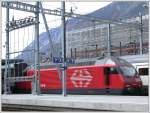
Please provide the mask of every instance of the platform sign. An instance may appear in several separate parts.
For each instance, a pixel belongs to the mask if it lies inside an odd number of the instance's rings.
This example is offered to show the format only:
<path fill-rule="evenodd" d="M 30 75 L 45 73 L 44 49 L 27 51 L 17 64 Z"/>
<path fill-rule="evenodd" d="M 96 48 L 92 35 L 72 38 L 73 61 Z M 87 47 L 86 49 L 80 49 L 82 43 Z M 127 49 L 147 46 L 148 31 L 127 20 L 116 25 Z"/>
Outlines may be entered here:
<path fill-rule="evenodd" d="M 67 58 L 66 62 L 69 64 L 75 64 L 75 59 L 71 58 Z"/>
<path fill-rule="evenodd" d="M 53 63 L 63 63 L 63 58 L 61 57 L 53 57 Z"/>
<path fill-rule="evenodd" d="M 53 57 L 53 63 L 63 63 L 63 58 L 61 57 Z M 75 64 L 75 59 L 71 58 L 67 58 L 66 61 L 66 63 L 71 64 Z"/>

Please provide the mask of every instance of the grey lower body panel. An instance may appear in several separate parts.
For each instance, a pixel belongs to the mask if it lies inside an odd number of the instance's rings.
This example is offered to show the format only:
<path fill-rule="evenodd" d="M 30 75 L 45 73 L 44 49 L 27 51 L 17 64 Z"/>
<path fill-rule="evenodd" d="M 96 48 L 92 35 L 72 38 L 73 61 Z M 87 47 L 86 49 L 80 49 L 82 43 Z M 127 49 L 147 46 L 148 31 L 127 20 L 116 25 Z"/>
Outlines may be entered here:
<path fill-rule="evenodd" d="M 124 93 L 124 90 L 122 89 L 70 89 L 72 90 L 67 90 L 67 94 L 84 94 L 82 95 L 88 94 L 86 95 L 91 94 L 95 95 L 102 94 L 109 94 L 120 95 Z M 62 89 L 41 89 L 41 93 L 44 94 L 62 94 Z M 16 89 L 14 92 L 15 93 L 23 93 L 21 94 L 26 93 L 31 93 L 31 90 Z"/>

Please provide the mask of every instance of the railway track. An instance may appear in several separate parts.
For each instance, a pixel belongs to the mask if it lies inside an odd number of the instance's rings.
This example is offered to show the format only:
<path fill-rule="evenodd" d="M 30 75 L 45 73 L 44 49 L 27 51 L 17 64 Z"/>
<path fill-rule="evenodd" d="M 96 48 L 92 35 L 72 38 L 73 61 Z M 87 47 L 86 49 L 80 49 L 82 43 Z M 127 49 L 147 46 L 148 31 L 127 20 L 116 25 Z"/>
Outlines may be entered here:
<path fill-rule="evenodd" d="M 95 110 L 91 109 L 90 111 L 90 109 L 86 109 L 72 108 L 65 108 L 55 107 L 51 107 L 39 106 L 41 107 L 37 106 L 39 107 L 35 106 L 21 105 L 7 104 L 2 104 L 2 111 L 24 111 L 22 112 L 26 111 L 24 112 L 29 111 L 54 111 L 58 112 L 71 111 L 77 111 L 78 112 L 83 111 L 83 112 L 87 111 L 91 112 L 92 111 L 109 111 L 107 110 Z"/>

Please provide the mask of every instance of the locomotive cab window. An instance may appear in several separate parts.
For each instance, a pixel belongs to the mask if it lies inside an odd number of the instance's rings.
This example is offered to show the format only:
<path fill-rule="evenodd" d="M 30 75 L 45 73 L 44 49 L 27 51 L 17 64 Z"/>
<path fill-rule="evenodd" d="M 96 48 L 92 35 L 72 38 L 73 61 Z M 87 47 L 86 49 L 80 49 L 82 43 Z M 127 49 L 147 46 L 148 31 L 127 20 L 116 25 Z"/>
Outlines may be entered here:
<path fill-rule="evenodd" d="M 148 68 L 139 68 L 139 75 L 148 75 Z"/>
<path fill-rule="evenodd" d="M 122 74 L 125 76 L 135 76 L 137 73 L 136 69 L 131 66 L 121 66 L 120 65 L 119 70 L 121 73 Z"/>
<path fill-rule="evenodd" d="M 117 68 L 113 67 L 111 67 L 110 70 L 110 74 L 118 74 L 118 72 Z"/>
<path fill-rule="evenodd" d="M 118 71 L 116 67 L 106 67 L 104 71 L 105 73 L 105 75 L 116 74 L 118 74 Z"/>

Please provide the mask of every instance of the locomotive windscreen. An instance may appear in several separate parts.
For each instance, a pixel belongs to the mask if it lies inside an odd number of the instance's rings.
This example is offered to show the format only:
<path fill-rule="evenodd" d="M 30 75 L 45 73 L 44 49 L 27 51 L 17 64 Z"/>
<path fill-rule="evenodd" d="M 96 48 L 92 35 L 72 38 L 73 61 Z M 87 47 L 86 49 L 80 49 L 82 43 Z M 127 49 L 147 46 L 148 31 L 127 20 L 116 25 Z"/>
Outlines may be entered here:
<path fill-rule="evenodd" d="M 96 61 L 95 64 L 96 65 L 121 65 L 132 66 L 130 63 L 123 59 L 116 57 L 107 57 Z"/>

